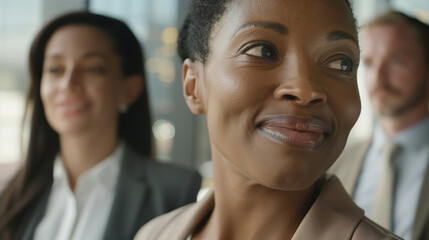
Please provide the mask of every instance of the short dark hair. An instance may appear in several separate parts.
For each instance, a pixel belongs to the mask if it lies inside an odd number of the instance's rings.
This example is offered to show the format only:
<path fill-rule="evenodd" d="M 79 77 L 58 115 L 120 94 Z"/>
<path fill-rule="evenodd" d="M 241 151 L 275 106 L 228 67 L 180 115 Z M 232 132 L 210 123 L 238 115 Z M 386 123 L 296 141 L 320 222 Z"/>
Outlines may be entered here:
<path fill-rule="evenodd" d="M 29 63 L 30 73 L 30 86 L 28 94 L 26 118 L 30 118 L 31 122 L 28 149 L 24 164 L 0 196 L 0 239 L 20 239 L 23 232 L 33 212 L 36 205 L 44 192 L 49 190 L 53 180 L 52 174 L 55 156 L 59 150 L 59 136 L 48 123 L 46 117 L 41 99 L 40 90 L 46 46 L 49 40 L 56 31 L 64 26 L 75 25 L 83 25 L 92 26 L 106 33 L 112 41 L 115 53 L 120 57 L 122 74 L 124 76 L 140 75 L 145 80 L 144 74 L 143 53 L 138 40 L 125 23 L 116 19 L 84 11 L 69 13 L 58 17 L 45 25 L 39 32 L 32 44 L 30 51 Z M 118 135 L 133 149 L 143 155 L 152 155 L 152 137 L 150 112 L 146 87 L 135 102 L 130 105 L 127 112 L 119 115 Z"/>
<path fill-rule="evenodd" d="M 227 6 L 232 0 L 193 0 L 190 9 L 190 11 L 180 31 L 178 42 L 178 53 L 182 60 L 189 58 L 193 61 L 199 60 L 204 63 L 206 61 L 210 51 L 209 45 L 209 41 L 213 27 L 225 13 Z M 349 0 L 345 0 L 351 12 L 352 10 L 351 5 Z"/>
<path fill-rule="evenodd" d="M 422 22 L 417 19 L 397 10 L 390 10 L 373 19 L 367 23 L 363 25 L 363 29 L 365 30 L 370 28 L 376 26 L 391 24 L 401 25 L 402 24 L 407 25 L 413 28 L 417 31 L 417 37 L 421 44 L 424 51 L 426 60 L 429 61 L 429 25 Z"/>

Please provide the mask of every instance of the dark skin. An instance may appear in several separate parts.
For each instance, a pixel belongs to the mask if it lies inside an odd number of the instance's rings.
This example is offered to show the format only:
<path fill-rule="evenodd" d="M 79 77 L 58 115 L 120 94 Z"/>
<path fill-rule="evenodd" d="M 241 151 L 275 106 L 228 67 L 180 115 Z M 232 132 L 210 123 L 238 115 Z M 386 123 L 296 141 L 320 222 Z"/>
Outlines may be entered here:
<path fill-rule="evenodd" d="M 193 114 L 206 114 L 211 143 L 214 174 L 215 207 L 205 223 L 193 235 L 193 239 L 291 239 L 317 195 L 315 183 L 333 163 L 343 149 L 350 130 L 359 116 L 360 106 L 356 77 L 356 70 L 359 59 L 359 50 L 354 22 L 346 4 L 343 0 L 307 1 L 280 0 L 264 1 L 252 1 L 236 0 L 229 5 L 225 14 L 214 27 L 210 44 L 211 51 L 205 64 L 198 61 L 185 60 L 183 67 L 184 96 Z"/>

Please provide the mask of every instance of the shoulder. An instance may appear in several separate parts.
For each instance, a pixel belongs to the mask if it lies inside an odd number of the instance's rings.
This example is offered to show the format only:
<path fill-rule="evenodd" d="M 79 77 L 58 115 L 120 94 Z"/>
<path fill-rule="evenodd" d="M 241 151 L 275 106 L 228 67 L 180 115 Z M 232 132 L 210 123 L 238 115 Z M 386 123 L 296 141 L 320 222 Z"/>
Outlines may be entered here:
<path fill-rule="evenodd" d="M 169 163 L 165 163 L 159 162 L 149 157 L 142 156 L 138 154 L 130 148 L 127 148 L 125 152 L 121 172 L 121 177 L 140 184 L 147 186 L 151 193 L 151 195 L 157 198 L 163 199 L 165 207 L 166 205 L 168 211 L 191 202 L 195 201 L 201 186 L 201 176 L 195 169 L 191 169 Z"/>
<path fill-rule="evenodd" d="M 182 207 L 154 219 L 142 227 L 136 235 L 135 240 L 151 239 L 164 240 L 183 240 L 195 231 L 195 230 L 208 215 L 213 211 L 214 205 L 214 193 L 212 189 L 199 201 Z"/>
<path fill-rule="evenodd" d="M 184 167 L 170 163 L 165 163 L 159 162 L 153 159 L 147 160 L 145 166 L 147 168 L 146 177 L 147 181 L 156 185 L 162 185 L 167 187 L 174 188 L 179 185 L 187 188 L 194 184 L 199 190 L 201 183 L 202 178 L 200 174 L 195 170 Z"/>
<path fill-rule="evenodd" d="M 401 239 L 368 219 L 364 215 L 364 211 L 356 205 L 347 193 L 336 176 L 332 175 L 326 175 L 320 181 L 320 192 L 316 200 L 304 218 L 296 232 L 296 239 L 340 239 L 363 240 L 396 239 Z"/>
<path fill-rule="evenodd" d="M 353 142 L 347 144 L 344 149 L 339 158 L 348 157 L 353 156 L 359 153 L 363 153 L 364 154 L 368 149 L 371 143 L 372 138 L 367 138 L 362 140 Z"/>
<path fill-rule="evenodd" d="M 181 226 L 177 225 L 178 222 L 182 222 L 180 220 L 181 216 L 187 212 L 194 204 L 190 204 L 183 207 L 177 209 L 165 214 L 155 218 L 146 224 L 139 230 L 134 239 L 137 240 L 152 239 L 156 239 L 160 240 L 165 239 L 171 239 L 172 236 L 168 233 L 172 229 L 179 231 Z"/>
<path fill-rule="evenodd" d="M 149 181 L 153 178 L 157 179 L 157 180 L 177 178 L 177 177 L 186 179 L 189 178 L 201 181 L 201 176 L 196 170 L 177 165 L 173 163 L 166 163 L 160 162 L 150 157 L 146 156 L 142 156 L 132 149 L 127 146 L 123 157 L 123 161 L 122 168 L 124 169 L 129 173 L 133 173 L 136 175 Z"/>
<path fill-rule="evenodd" d="M 352 239 L 355 240 L 361 240 L 359 239 L 366 240 L 398 240 L 403 239 L 395 235 L 387 230 L 383 228 L 366 217 L 364 217 L 360 222 L 357 227 L 355 231 Z"/>
<path fill-rule="evenodd" d="M 321 193 L 324 202 L 329 204 L 324 206 L 330 209 L 325 214 L 326 217 L 332 216 L 331 217 L 338 220 L 333 228 L 340 227 L 334 231 L 338 234 L 342 231 L 346 230 L 352 232 L 349 239 L 356 240 L 375 240 L 402 239 L 372 221 L 365 216 L 364 215 L 364 211 L 355 204 L 351 198 L 346 192 L 336 176 L 327 175 L 327 181 Z M 342 217 L 334 216 L 339 213 L 341 213 Z M 323 194 L 327 194 L 324 197 Z"/>

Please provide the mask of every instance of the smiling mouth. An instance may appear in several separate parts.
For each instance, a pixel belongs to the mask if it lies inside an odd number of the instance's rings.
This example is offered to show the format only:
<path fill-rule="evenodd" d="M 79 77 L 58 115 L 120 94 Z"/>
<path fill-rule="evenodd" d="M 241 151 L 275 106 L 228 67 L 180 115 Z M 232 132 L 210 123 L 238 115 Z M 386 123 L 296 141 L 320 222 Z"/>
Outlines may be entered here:
<path fill-rule="evenodd" d="M 72 103 L 62 103 L 57 106 L 56 109 L 59 113 L 66 115 L 71 115 L 80 113 L 86 109 L 88 107 L 86 103 L 76 102 Z"/>
<path fill-rule="evenodd" d="M 331 132 L 329 126 L 323 121 L 313 118 L 302 118 L 291 116 L 278 116 L 274 117 L 270 117 L 266 118 L 257 125 L 257 129 L 262 135 L 275 142 L 281 144 L 304 149 L 311 150 L 316 149 L 324 143 Z"/>

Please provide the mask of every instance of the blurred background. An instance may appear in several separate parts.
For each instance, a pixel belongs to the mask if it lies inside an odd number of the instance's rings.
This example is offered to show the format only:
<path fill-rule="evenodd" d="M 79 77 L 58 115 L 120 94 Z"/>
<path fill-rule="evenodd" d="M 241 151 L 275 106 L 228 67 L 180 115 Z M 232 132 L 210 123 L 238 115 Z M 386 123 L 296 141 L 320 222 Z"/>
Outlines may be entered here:
<path fill-rule="evenodd" d="M 157 157 L 163 161 L 172 161 L 178 164 L 200 169 L 205 177 L 210 177 L 210 152 L 207 132 L 204 118 L 200 116 L 194 116 L 188 109 L 183 99 L 181 87 L 181 63 L 176 53 L 176 42 L 178 30 L 182 23 L 191 0 L 33 0 L 0 0 L 0 163 L 13 163 L 20 160 L 24 150 L 21 137 L 27 132 L 22 130 L 28 79 L 27 62 L 30 45 L 36 33 L 44 23 L 57 15 L 74 10 L 85 10 L 115 17 L 125 21 L 143 44 L 148 81 L 148 87 L 153 117 L 153 132 L 157 148 Z M 354 0 L 354 10 L 359 24 L 366 22 L 377 14 L 391 8 L 397 9 L 429 23 L 429 0 Z M 361 117 L 352 132 L 349 141 L 353 141 L 365 137 L 370 131 L 370 126 L 373 118 L 362 79 L 364 69 L 360 68 L 358 75 L 363 107 Z"/>

